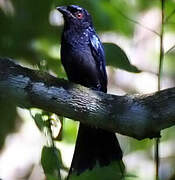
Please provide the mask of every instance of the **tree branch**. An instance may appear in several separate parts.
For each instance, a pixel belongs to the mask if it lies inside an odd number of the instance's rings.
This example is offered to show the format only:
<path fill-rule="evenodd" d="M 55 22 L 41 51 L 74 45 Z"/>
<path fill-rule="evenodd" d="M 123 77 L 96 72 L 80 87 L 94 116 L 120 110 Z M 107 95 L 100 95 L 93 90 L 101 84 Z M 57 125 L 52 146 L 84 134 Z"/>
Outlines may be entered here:
<path fill-rule="evenodd" d="M 107 94 L 89 89 L 79 85 L 71 83 L 65 80 L 56 78 L 46 73 L 22 67 L 16 64 L 12 61 L 6 58 L 0 58 L 0 98 L 11 98 L 19 107 L 28 108 L 35 107 L 61 115 L 90 125 L 91 126 L 101 128 L 139 139 L 157 137 L 162 129 L 175 125 L 175 88 L 168 89 L 151 94 L 141 95 L 131 95 L 119 96 Z"/>

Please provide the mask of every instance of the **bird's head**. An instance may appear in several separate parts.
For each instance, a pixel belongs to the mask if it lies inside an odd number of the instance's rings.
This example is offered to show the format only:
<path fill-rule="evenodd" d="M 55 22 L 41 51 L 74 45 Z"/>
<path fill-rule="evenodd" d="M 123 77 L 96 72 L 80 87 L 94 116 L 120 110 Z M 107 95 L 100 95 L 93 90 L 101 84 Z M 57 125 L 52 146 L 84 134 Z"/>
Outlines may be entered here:
<path fill-rule="evenodd" d="M 92 21 L 91 16 L 88 12 L 88 11 L 79 6 L 75 5 L 71 5 L 67 6 L 63 6 L 57 7 L 57 10 L 61 13 L 62 13 L 63 16 L 65 21 L 65 24 L 70 26 L 72 25 L 74 26 L 86 28 L 92 25 Z"/>

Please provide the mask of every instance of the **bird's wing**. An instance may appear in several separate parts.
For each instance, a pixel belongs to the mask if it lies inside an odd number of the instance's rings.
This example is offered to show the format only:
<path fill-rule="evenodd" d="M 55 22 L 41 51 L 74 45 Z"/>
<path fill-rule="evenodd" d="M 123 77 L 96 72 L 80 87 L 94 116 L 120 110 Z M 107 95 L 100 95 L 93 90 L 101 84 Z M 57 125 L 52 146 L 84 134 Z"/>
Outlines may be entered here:
<path fill-rule="evenodd" d="M 104 50 L 102 44 L 99 39 L 95 32 L 92 31 L 87 34 L 89 34 L 89 38 L 91 50 L 93 56 L 97 66 L 99 72 L 101 85 L 103 90 L 106 91 L 107 85 L 107 77 L 105 65 L 105 57 Z"/>

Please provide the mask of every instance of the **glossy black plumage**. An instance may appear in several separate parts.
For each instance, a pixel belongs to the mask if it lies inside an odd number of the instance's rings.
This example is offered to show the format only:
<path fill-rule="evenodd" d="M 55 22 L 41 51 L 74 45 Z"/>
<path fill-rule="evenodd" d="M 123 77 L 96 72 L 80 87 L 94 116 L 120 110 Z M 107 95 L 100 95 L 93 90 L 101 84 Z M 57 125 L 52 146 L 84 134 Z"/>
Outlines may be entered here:
<path fill-rule="evenodd" d="M 92 20 L 90 14 L 84 9 L 78 6 L 72 5 L 68 6 L 60 7 L 57 8 L 63 15 L 65 21 L 62 35 L 61 46 L 61 60 L 67 74 L 69 80 L 71 81 L 99 91 L 107 92 L 107 78 L 105 66 L 105 57 L 103 47 L 93 27 Z M 92 128 L 86 125 L 80 124 L 75 150 L 71 166 L 70 173 L 75 173 L 79 174 L 83 172 L 88 169 L 92 169 L 97 163 L 101 166 L 107 165 L 113 161 L 122 159 L 122 152 L 119 145 L 118 141 L 114 133 L 108 132 L 104 130 Z"/>

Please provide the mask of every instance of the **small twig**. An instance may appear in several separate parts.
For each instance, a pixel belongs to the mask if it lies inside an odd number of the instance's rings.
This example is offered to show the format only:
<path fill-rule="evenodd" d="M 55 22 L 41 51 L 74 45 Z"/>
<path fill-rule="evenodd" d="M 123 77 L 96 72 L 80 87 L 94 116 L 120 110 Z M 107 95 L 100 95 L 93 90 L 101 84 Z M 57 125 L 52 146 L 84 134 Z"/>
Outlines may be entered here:
<path fill-rule="evenodd" d="M 128 20 L 129 21 L 135 24 L 140 26 L 145 29 L 159 36 L 160 36 L 160 34 L 154 30 L 144 25 L 137 21 L 130 18 L 124 14 L 118 9 L 117 10 L 120 14 L 122 16 Z"/>
<path fill-rule="evenodd" d="M 175 9 L 165 18 L 164 23 L 166 23 L 170 20 L 168 19 L 172 19 L 171 18 L 175 13 Z"/>
<path fill-rule="evenodd" d="M 175 47 L 175 45 L 174 45 L 166 51 L 165 54 L 166 55 L 172 51 Z"/>

